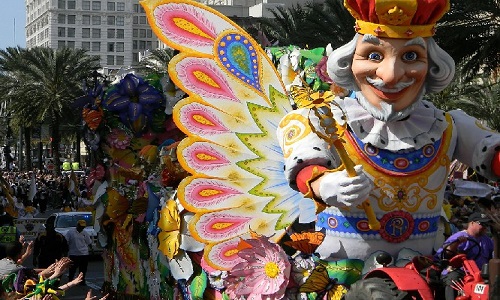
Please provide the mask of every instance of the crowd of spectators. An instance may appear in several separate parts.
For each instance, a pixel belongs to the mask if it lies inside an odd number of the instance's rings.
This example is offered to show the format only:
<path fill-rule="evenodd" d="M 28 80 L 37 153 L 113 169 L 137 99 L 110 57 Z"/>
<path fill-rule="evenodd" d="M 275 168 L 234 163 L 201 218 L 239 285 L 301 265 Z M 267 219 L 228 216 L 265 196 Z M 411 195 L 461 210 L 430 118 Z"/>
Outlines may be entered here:
<path fill-rule="evenodd" d="M 500 230 L 500 196 L 498 186 L 494 183 L 489 186 L 486 182 L 464 181 L 450 181 L 446 192 L 443 206 L 447 219 L 448 230 L 444 235 L 444 240 L 434 256 L 436 261 L 448 260 L 461 253 L 466 255 L 466 259 L 473 260 L 480 269 L 492 259 L 494 254 L 494 243 L 493 236 L 497 237 Z M 448 265 L 441 274 L 443 290 L 442 298 L 454 300 L 459 294 L 456 282 L 461 282 L 466 273 L 463 267 Z M 469 187 L 464 189 L 455 189 L 455 182 Z"/>
<path fill-rule="evenodd" d="M 483 197 L 473 196 L 458 196 L 450 193 L 444 203 L 449 206 L 449 223 L 457 229 L 455 230 L 463 230 L 468 222 L 469 215 L 475 212 L 480 212 L 495 216 L 500 213 L 500 195 L 492 191 L 492 193 Z"/>
<path fill-rule="evenodd" d="M 63 175 L 57 176 L 51 173 L 34 170 L 25 172 L 6 171 L 1 174 L 0 205 L 0 226 L 13 227 L 13 219 L 36 217 L 39 212 L 44 212 L 48 209 L 57 209 L 65 211 L 86 209 L 90 202 L 86 197 L 85 176 L 67 172 Z M 80 272 L 77 276 L 64 284 L 60 283 L 62 275 L 72 268 L 74 263 L 68 256 L 51 258 L 50 263 L 40 264 L 35 261 L 39 268 L 29 268 L 23 265 L 24 260 L 34 252 L 34 243 L 25 241 L 23 236 L 14 235 L 12 239 L 6 240 L 0 243 L 0 281 L 0 299 L 41 299 L 45 300 L 58 299 L 64 295 L 64 291 L 75 285 L 84 283 L 84 273 Z M 90 289 L 85 300 L 97 300 L 98 296 L 93 296 Z M 19 278 L 24 278 L 23 284 L 18 286 Z M 98 299 L 103 300 L 107 299 L 109 294 Z M 45 253 L 44 258 L 49 258 Z"/>
<path fill-rule="evenodd" d="M 70 173 L 62 175 L 55 175 L 51 172 L 45 172 L 34 170 L 35 171 L 15 172 L 13 171 L 1 173 L 4 181 L 8 187 L 10 195 L 14 203 L 14 211 L 10 213 L 19 218 L 26 218 L 35 217 L 38 212 L 44 213 L 48 207 L 69 211 L 78 210 L 88 204 L 87 193 L 85 183 L 85 175 L 74 175 L 75 181 L 71 184 L 73 179 Z M 0 190 L 0 203 L 7 208 L 10 204 L 6 194 L 3 190 Z M 33 187 L 33 180 L 36 185 Z"/>

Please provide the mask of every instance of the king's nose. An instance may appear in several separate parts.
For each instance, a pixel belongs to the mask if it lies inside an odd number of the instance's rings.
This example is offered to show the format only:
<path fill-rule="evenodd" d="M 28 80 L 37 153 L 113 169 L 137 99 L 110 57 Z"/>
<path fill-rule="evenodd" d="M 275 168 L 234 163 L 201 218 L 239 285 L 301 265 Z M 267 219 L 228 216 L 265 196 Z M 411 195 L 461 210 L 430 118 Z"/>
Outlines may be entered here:
<path fill-rule="evenodd" d="M 376 73 L 378 77 L 382 80 L 387 88 L 392 88 L 399 82 L 400 82 L 405 72 L 401 62 L 396 59 L 388 59 L 380 62 Z"/>

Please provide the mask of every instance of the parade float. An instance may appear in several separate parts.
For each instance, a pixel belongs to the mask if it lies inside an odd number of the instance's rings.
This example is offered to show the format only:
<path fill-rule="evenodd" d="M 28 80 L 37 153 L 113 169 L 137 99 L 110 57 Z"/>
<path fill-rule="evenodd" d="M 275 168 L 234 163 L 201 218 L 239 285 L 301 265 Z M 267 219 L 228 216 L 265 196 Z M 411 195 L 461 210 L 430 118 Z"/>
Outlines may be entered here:
<path fill-rule="evenodd" d="M 354 172 L 353 164 L 344 148 L 344 126 L 332 123 L 333 117 L 325 113 L 324 107 L 335 105 L 334 98 L 347 96 L 347 91 L 333 85 L 326 72 L 326 57 L 332 49 L 303 50 L 293 46 L 263 50 L 244 30 L 219 12 L 193 1 L 144 0 L 139 3 L 145 8 L 151 28 L 166 45 L 180 52 L 171 60 L 166 74 L 145 77 L 137 73 L 126 74 L 106 89 L 98 85 L 89 90 L 83 116 L 86 126 L 85 139 L 92 152 L 93 168 L 86 182 L 95 208 L 96 228 L 104 248 L 105 278 L 103 292 L 125 299 L 323 299 L 340 299 L 351 285 L 362 278 L 365 262 L 360 259 L 325 260 L 314 254 L 325 238 L 325 231 L 315 230 L 316 214 L 326 207 L 291 188 L 284 175 L 285 159 L 291 154 L 282 152 L 276 133 L 280 123 L 293 122 L 282 118 L 297 107 L 310 109 L 310 114 L 320 119 L 328 139 L 340 155 L 342 165 L 349 173 Z M 361 204 L 356 230 L 379 232 L 380 224 L 369 202 Z M 305 127 L 296 126 L 281 142 L 287 145 L 307 134 Z M 416 229 L 433 235 L 437 229 L 438 216 Z M 347 221 L 328 225 L 346 227 L 345 236 L 356 235 Z M 389 217 L 412 220 L 410 214 L 394 212 Z M 396 243 L 408 239 L 411 232 L 400 230 L 406 235 L 390 241 Z M 332 216 L 327 222 L 338 220 Z"/>
<path fill-rule="evenodd" d="M 173 123 L 171 114 L 167 114 L 169 100 L 177 95 L 165 92 L 169 84 L 168 78 L 153 75 L 146 77 L 130 72 L 106 88 L 101 83 L 89 88 L 82 116 L 85 123 L 84 139 L 91 151 L 94 164 L 85 182 L 89 191 L 95 208 L 95 225 L 101 246 L 105 249 L 103 256 L 105 265 L 105 282 L 103 290 L 127 299 L 165 299 L 173 294 L 174 282 L 167 279 L 172 276 L 167 257 L 161 252 L 158 237 L 160 230 L 158 222 L 161 207 L 172 197 L 175 187 L 187 173 L 179 167 L 175 157 L 175 146 L 184 136 Z"/>
<path fill-rule="evenodd" d="M 293 83 L 312 88 L 302 90 L 306 97 L 310 91 L 328 90 L 331 83 L 321 78 L 327 52 L 323 48 L 304 50 L 293 46 L 270 48 L 265 52 L 247 33 L 218 12 L 197 3 L 158 1 L 142 1 L 152 28 L 170 47 L 178 49 L 180 40 L 185 44 L 182 53 L 171 60 L 169 73 L 146 76 L 133 72 L 126 74 L 108 86 L 100 84 L 88 88 L 82 113 L 85 124 L 84 139 L 91 152 L 92 169 L 86 181 L 95 209 L 96 229 L 99 233 L 99 241 L 104 248 L 105 280 L 102 291 L 124 299 L 232 299 L 255 293 L 275 298 L 302 293 L 312 298 L 318 293 L 326 292 L 342 294 L 344 288 L 340 283 L 326 289 L 337 270 L 345 270 L 341 260 L 332 264 L 322 263 L 312 255 L 324 236 L 321 232 L 292 233 L 290 229 L 299 216 L 305 228 L 309 228 L 316 209 L 314 202 L 289 188 L 283 176 L 282 154 L 274 134 L 280 118 L 294 107 L 284 87 Z M 238 76 L 224 74 L 214 66 L 214 41 L 218 31 L 229 30 L 228 42 L 223 48 L 227 53 L 217 59 L 230 62 L 229 70 Z M 360 277 L 361 266 L 343 273 L 342 282 L 349 284 Z M 243 273 L 252 282 L 243 293 L 239 290 Z M 286 71 L 275 72 L 276 67 Z"/>

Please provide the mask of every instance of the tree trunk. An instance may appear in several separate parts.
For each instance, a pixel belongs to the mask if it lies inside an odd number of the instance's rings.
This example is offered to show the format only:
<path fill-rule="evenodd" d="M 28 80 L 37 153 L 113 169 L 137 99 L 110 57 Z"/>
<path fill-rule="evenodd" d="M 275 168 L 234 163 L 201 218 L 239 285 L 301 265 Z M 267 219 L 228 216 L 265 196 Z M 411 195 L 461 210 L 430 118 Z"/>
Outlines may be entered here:
<path fill-rule="evenodd" d="M 38 148 L 37 152 L 38 162 L 37 166 L 38 170 L 43 171 L 44 167 L 43 154 L 43 144 L 40 137 L 40 139 L 38 142 Z"/>
<path fill-rule="evenodd" d="M 54 163 L 54 172 L 57 176 L 61 174 L 61 163 L 59 147 L 60 147 L 60 131 L 59 116 L 55 115 L 52 120 L 51 124 L 52 140 L 51 144 Z"/>
<path fill-rule="evenodd" d="M 24 140 L 25 150 L 26 160 L 25 158 L 26 163 L 24 168 L 22 169 L 27 170 L 32 170 L 32 156 L 31 137 L 31 131 L 32 133 L 31 127 L 25 127 L 24 129 L 23 136 Z"/>
<path fill-rule="evenodd" d="M 75 154 L 76 152 L 74 161 L 78 163 L 81 168 L 81 151 L 80 147 L 81 141 L 81 130 L 79 127 L 76 132 L 76 137 Z"/>

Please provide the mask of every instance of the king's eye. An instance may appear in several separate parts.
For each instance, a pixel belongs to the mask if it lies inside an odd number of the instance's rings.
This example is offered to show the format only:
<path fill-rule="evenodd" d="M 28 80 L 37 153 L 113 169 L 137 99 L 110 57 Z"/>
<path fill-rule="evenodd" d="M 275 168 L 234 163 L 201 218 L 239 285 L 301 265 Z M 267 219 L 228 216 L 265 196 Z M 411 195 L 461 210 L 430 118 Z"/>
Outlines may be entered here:
<path fill-rule="evenodd" d="M 403 59 L 407 61 L 415 61 L 418 57 L 417 53 L 413 51 L 409 52 L 407 52 L 403 54 Z"/>
<path fill-rule="evenodd" d="M 382 59 L 382 55 L 380 53 L 376 52 L 372 52 L 368 54 L 368 59 L 372 60 L 376 60 L 378 61 Z"/>

